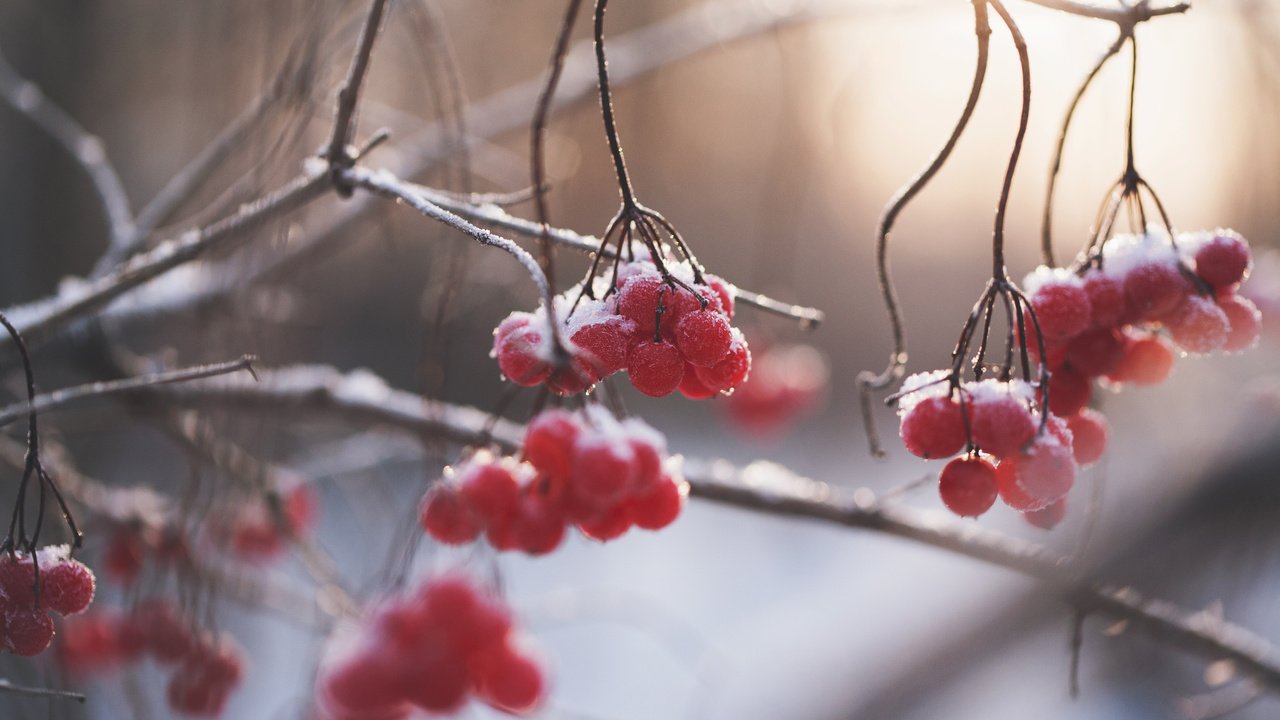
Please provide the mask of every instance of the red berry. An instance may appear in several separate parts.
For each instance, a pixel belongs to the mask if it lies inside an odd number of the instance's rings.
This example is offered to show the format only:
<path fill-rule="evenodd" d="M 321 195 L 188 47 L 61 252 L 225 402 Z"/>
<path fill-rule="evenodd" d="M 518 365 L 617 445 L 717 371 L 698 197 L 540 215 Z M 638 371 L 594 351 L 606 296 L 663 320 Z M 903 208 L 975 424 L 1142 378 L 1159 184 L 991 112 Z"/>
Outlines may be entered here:
<path fill-rule="evenodd" d="M 1017 462 L 1017 456 L 1002 459 L 996 466 L 996 476 L 1000 498 L 1010 507 L 1020 511 L 1036 510 L 1047 506 L 1051 501 L 1030 495 L 1019 484 L 1019 470 Z"/>
<path fill-rule="evenodd" d="M 530 555 L 543 555 L 554 551 L 561 543 L 565 534 L 565 520 L 560 509 L 548 500 L 536 494 L 528 494 L 522 500 L 515 522 L 514 533 L 516 542 L 520 548 Z"/>
<path fill-rule="evenodd" d="M 964 418 L 960 405 L 948 397 L 935 396 L 921 400 L 902 417 L 900 431 L 906 449 L 916 456 L 927 459 L 945 458 L 955 454 L 965 447 L 967 441 Z"/>
<path fill-rule="evenodd" d="M 939 490 L 942 500 L 946 507 L 956 514 L 963 517 L 977 517 L 986 512 L 994 503 L 997 497 L 998 491 L 995 466 L 980 457 L 962 457 L 951 460 L 942 470 L 939 480 Z"/>
<path fill-rule="evenodd" d="M 36 576 L 33 561 L 29 555 L 16 556 L 5 553 L 0 555 L 0 599 L 7 599 L 9 607 L 16 609 L 34 608 L 36 600 L 35 593 Z"/>
<path fill-rule="evenodd" d="M 617 306 L 618 314 L 635 323 L 635 337 L 653 339 L 657 325 L 657 311 L 660 293 L 664 293 L 667 288 L 662 279 L 657 274 L 633 276 L 618 293 Z"/>
<path fill-rule="evenodd" d="M 581 351 L 577 358 L 596 378 L 604 378 L 624 368 L 626 364 L 627 349 L 631 336 L 629 325 L 623 318 L 613 318 L 606 321 L 585 324 L 575 331 L 570 339 Z"/>
<path fill-rule="evenodd" d="M 95 580 L 93 573 L 84 564 L 72 559 L 67 559 L 42 570 L 42 605 L 64 616 L 77 614 L 88 608 L 94 596 Z"/>
<path fill-rule="evenodd" d="M 712 367 L 728 354 L 732 341 L 731 327 L 725 315 L 709 310 L 698 310 L 687 314 L 678 321 L 675 330 L 676 344 L 687 362 L 700 367 Z"/>
<path fill-rule="evenodd" d="M 10 608 L 5 615 L 5 645 L 16 655 L 30 657 L 41 653 L 50 645 L 54 632 L 53 622 L 44 610 L 23 605 Z"/>
<path fill-rule="evenodd" d="M 633 486 L 638 491 L 651 487 L 663 476 L 663 459 L 666 454 L 666 444 L 663 436 L 639 420 L 628 420 L 624 424 L 631 433 L 629 442 L 635 458 L 634 467 L 635 476 Z"/>
<path fill-rule="evenodd" d="M 1042 508 L 1023 512 L 1023 517 L 1032 525 L 1045 530 L 1053 530 L 1065 517 L 1067 506 L 1067 498 L 1064 497 Z"/>
<path fill-rule="evenodd" d="M 997 458 L 1016 454 L 1034 435 L 1036 426 L 1030 411 L 1024 403 L 1010 394 L 988 396 L 974 395 L 969 405 L 970 429 L 974 445 Z"/>
<path fill-rule="evenodd" d="M 584 521 L 578 523 L 579 530 L 588 538 L 602 542 L 614 539 L 624 534 L 631 527 L 633 523 L 630 513 L 630 506 L 626 503 L 619 503 L 592 519 Z"/>
<path fill-rule="evenodd" d="M 751 354 L 746 340 L 735 332 L 735 339 L 725 357 L 710 368 L 700 367 L 696 368 L 696 372 L 699 378 L 707 387 L 720 392 L 731 391 L 742 385 L 747 380 L 751 367 Z"/>
<path fill-rule="evenodd" d="M 56 649 L 59 663 L 69 673 L 76 676 L 82 676 L 109 669 L 117 665 L 120 660 L 117 638 L 118 617 L 99 614 L 86 614 L 62 625 L 60 639 Z"/>
<path fill-rule="evenodd" d="M 1227 288 L 1242 281 L 1247 274 L 1251 263 L 1250 251 L 1248 245 L 1240 235 L 1231 231 L 1219 231 L 1213 238 L 1198 249 L 1195 255 L 1196 274 L 1207 283 L 1217 289 Z"/>
<path fill-rule="evenodd" d="M 678 389 L 683 396 L 691 400 L 703 400 L 714 396 L 718 393 L 707 386 L 696 373 L 696 367 L 686 363 L 683 376 Z"/>
<path fill-rule="evenodd" d="M 643 394 L 653 397 L 664 397 L 674 391 L 682 381 L 685 363 L 678 349 L 668 341 L 654 342 L 642 338 L 632 344 L 628 356 L 628 375 L 633 386 Z"/>
<path fill-rule="evenodd" d="M 495 343 L 495 349 L 506 338 L 517 330 L 528 328 L 535 317 L 530 313 L 524 312 L 513 312 L 504 319 L 494 331 Z"/>
<path fill-rule="evenodd" d="M 325 669 L 318 684 L 322 707 L 343 720 L 384 719 L 391 720 L 408 717 L 410 710 L 402 694 L 403 660 L 390 653 L 371 651 L 358 654 Z"/>
<path fill-rule="evenodd" d="M 1146 262 L 1131 269 L 1125 277 L 1124 283 L 1127 299 L 1142 320 L 1159 320 L 1175 309 L 1191 289 L 1190 283 L 1182 274 L 1176 264 L 1169 262 Z"/>
<path fill-rule="evenodd" d="M 1047 340 L 1064 340 L 1075 336 L 1089 328 L 1091 321 L 1090 300 L 1084 289 L 1077 285 L 1065 282 L 1050 282 L 1039 287 L 1031 297 L 1031 304 L 1041 331 Z"/>
<path fill-rule="evenodd" d="M 462 468 L 458 476 L 459 495 L 467 507 L 487 526 L 504 524 L 514 515 L 519 501 L 520 486 L 510 469 L 492 461 L 491 457 L 479 455 Z"/>
<path fill-rule="evenodd" d="M 645 493 L 631 498 L 629 513 L 636 526 L 648 530 L 658 530 L 674 522 L 681 512 L 687 487 L 683 482 L 669 476 L 664 476 Z"/>
<path fill-rule="evenodd" d="M 1099 271 L 1092 271 L 1087 273 L 1084 279 L 1084 290 L 1090 302 L 1092 324 L 1099 328 L 1110 328 L 1120 326 L 1131 314 L 1123 282 Z"/>
<path fill-rule="evenodd" d="M 551 373 L 551 365 L 543 355 L 543 338 L 541 332 L 531 327 L 516 328 L 509 334 L 496 339 L 495 352 L 500 369 L 506 378 L 517 385 L 528 387 L 535 386 L 543 382 Z"/>
<path fill-rule="evenodd" d="M 1197 296 L 1190 296 L 1164 321 L 1171 337 L 1178 346 L 1188 353 L 1207 354 L 1219 349 L 1226 343 L 1230 328 L 1226 314 L 1209 298 Z"/>
<path fill-rule="evenodd" d="M 104 569 L 107 576 L 124 587 L 131 587 L 140 575 L 143 568 L 145 548 L 141 535 L 132 528 L 121 526 L 114 530 L 109 540 L 103 557 Z"/>
<path fill-rule="evenodd" d="M 1048 433 L 1035 439 L 1026 451 L 1006 458 L 1001 464 L 1009 464 L 1016 483 L 1027 495 L 1047 501 L 1053 501 L 1067 494 L 1074 483 L 1076 467 L 1070 443 L 1064 443 Z"/>
<path fill-rule="evenodd" d="M 1092 392 L 1092 386 L 1089 379 L 1077 371 L 1069 364 L 1051 373 L 1049 385 L 1049 400 L 1050 410 L 1055 416 L 1064 417 L 1074 415 L 1087 406 L 1091 398 Z"/>
<path fill-rule="evenodd" d="M 1222 347 L 1225 352 L 1240 352 L 1252 348 L 1257 342 L 1261 332 L 1262 316 L 1257 307 L 1247 298 L 1235 295 L 1224 295 L 1218 297 L 1218 305 L 1227 317 L 1229 324 L 1228 336 Z"/>
<path fill-rule="evenodd" d="M 588 503 L 600 507 L 611 505 L 629 491 L 636 481 L 636 456 L 630 444 L 612 437 L 600 436 L 580 437 L 573 456 L 573 468 L 571 472 L 571 487 L 574 494 Z"/>
<path fill-rule="evenodd" d="M 717 296 L 720 302 L 721 308 L 728 319 L 732 320 L 735 308 L 735 302 L 734 287 L 718 276 L 708 274 L 704 276 L 707 285 Z"/>
<path fill-rule="evenodd" d="M 146 632 L 146 647 L 158 661 L 170 663 L 177 662 L 187 655 L 194 646 L 196 639 L 187 626 L 180 618 L 175 608 L 166 601 L 155 599 L 139 604 L 133 611 L 134 618 Z"/>
<path fill-rule="evenodd" d="M 539 414 L 527 426 L 522 454 L 525 460 L 544 473 L 556 479 L 567 479 L 570 473 L 573 448 L 579 429 L 578 424 L 569 412 L 561 410 L 548 410 Z"/>
<path fill-rule="evenodd" d="M 1116 368 L 1124 354 L 1123 336 L 1116 331 L 1108 329 L 1097 329 L 1083 333 L 1070 341 L 1065 358 L 1077 371 L 1092 377 L 1108 374 Z"/>
<path fill-rule="evenodd" d="M 517 714 L 528 713 L 535 709 L 542 699 L 545 684 L 541 668 L 534 660 L 507 647 L 488 663 L 483 674 L 479 679 L 479 691 L 489 703 L 504 711 Z"/>
<path fill-rule="evenodd" d="M 1168 377 L 1172 370 L 1175 358 L 1172 350 L 1165 341 L 1155 336 L 1146 336 L 1126 339 L 1121 360 L 1107 377 L 1113 381 L 1121 383 L 1132 383 L 1140 385 L 1149 385 L 1161 383 Z"/>
<path fill-rule="evenodd" d="M 420 518 L 423 528 L 435 539 L 446 544 L 459 545 L 474 541 L 482 530 L 480 520 L 472 511 L 453 485 L 439 481 L 427 494 L 422 507 Z"/>
<path fill-rule="evenodd" d="M 1105 416 L 1093 409 L 1083 409 L 1079 414 L 1066 418 L 1067 425 L 1072 435 L 1072 449 L 1076 463 L 1081 466 L 1087 466 L 1099 460 L 1106 449 L 1109 433 L 1109 428 Z"/>

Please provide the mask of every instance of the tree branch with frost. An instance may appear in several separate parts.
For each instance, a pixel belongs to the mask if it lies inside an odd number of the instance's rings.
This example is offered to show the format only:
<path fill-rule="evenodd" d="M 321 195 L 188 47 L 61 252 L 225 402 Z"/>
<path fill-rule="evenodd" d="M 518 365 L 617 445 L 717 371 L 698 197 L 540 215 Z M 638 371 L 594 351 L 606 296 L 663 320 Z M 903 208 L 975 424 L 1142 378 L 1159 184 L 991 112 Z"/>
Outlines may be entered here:
<path fill-rule="evenodd" d="M 792 474 L 780 466 L 760 462 L 740 469 L 726 462 L 688 460 L 684 469 L 694 498 L 762 514 L 806 520 L 883 533 L 1012 570 L 1039 580 L 1078 611 L 1127 621 L 1172 644 L 1212 660 L 1231 659 L 1243 673 L 1275 692 L 1280 690 L 1280 653 L 1265 639 L 1240 626 L 1203 613 L 1191 612 L 1162 600 L 1147 597 L 1128 586 L 1076 580 L 1067 575 L 1068 560 L 1041 545 L 970 524 L 946 520 L 942 516 L 878 502 L 869 489 L 846 490 Z M 409 392 L 392 389 L 374 374 L 362 370 L 345 375 L 328 366 L 300 366 L 262 373 L 261 382 L 253 383 L 227 377 L 150 390 L 180 406 L 212 408 L 265 415 L 271 413 L 310 420 L 323 417 L 351 425 L 389 428 L 425 439 L 444 439 L 461 444 L 493 443 L 509 451 L 517 448 L 523 429 L 507 421 L 495 421 L 479 410 L 436 402 Z"/>
<path fill-rule="evenodd" d="M 1110 21 L 1123 26 L 1132 26 L 1156 17 L 1188 12 L 1191 6 L 1189 2 L 1180 2 L 1171 5 L 1152 7 L 1149 0 L 1141 0 L 1131 3 L 1113 3 L 1109 5 L 1100 5 L 1074 0 L 1025 0 L 1029 3 L 1054 10 L 1083 17 Z"/>
<path fill-rule="evenodd" d="M 62 146 L 84 171 L 93 185 L 103 210 L 108 228 L 109 248 L 114 248 L 125 243 L 135 230 L 128 199 L 118 174 L 108 158 L 101 140 L 86 130 L 64 110 L 47 98 L 36 84 L 20 76 L 0 53 L 0 97 Z"/>

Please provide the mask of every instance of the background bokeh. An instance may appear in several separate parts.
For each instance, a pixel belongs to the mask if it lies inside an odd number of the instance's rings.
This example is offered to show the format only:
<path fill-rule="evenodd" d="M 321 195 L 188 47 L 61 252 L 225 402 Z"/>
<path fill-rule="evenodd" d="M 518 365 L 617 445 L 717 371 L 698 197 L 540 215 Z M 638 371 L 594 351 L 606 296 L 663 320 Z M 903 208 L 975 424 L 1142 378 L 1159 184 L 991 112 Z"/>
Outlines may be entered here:
<path fill-rule="evenodd" d="M 1204 662 L 1142 635 L 1087 622 L 1078 701 L 1067 697 L 1069 610 L 1020 576 L 899 540 L 692 503 L 677 525 L 659 534 L 632 533 L 603 547 L 578 538 L 541 560 L 420 548 L 413 575 L 463 563 L 485 577 L 495 570 L 556 674 L 548 718 L 948 718 L 1179 718 L 1180 701 L 1212 690 Z M 725 423 L 721 403 L 627 396 L 628 408 L 667 433 L 673 450 L 697 457 L 777 461 L 808 477 L 886 492 L 937 470 L 896 449 L 886 463 L 870 460 L 856 408 L 855 374 L 884 365 L 890 337 L 874 276 L 874 231 L 881 207 L 945 139 L 968 92 L 973 56 L 972 16 L 967 2 L 849 0 L 799 22 L 711 48 L 616 88 L 619 126 L 639 197 L 674 221 L 711 270 L 744 287 L 826 310 L 829 320 L 812 334 L 743 308 L 739 322 L 761 338 L 815 344 L 832 365 L 828 403 L 786 436 L 762 440 Z M 211 218 L 290 176 L 322 144 L 365 3 L 303 0 L 202 2 L 13 0 L 0 4 L 0 50 L 11 64 L 102 139 L 137 209 L 274 81 L 286 56 L 312 48 L 301 89 L 273 106 L 172 226 L 177 230 Z M 1280 415 L 1276 325 L 1247 356 L 1181 360 L 1169 383 L 1101 399 L 1114 431 L 1108 460 L 1085 476 L 1067 522 L 1048 534 L 1001 506 L 977 522 L 1072 552 L 1080 547 L 1100 576 L 1227 618 L 1279 640 L 1277 539 Z M 117 328 L 126 346 L 179 365 L 257 354 L 263 367 L 308 362 L 374 370 L 392 385 L 489 410 L 504 392 L 489 353 L 491 328 L 511 309 L 532 307 L 534 291 L 516 263 L 406 212 L 385 206 L 344 230 L 321 254 L 214 304 Z M 1141 27 L 1136 139 L 1137 161 L 1181 228 L 1235 227 L 1261 256 L 1276 250 L 1280 216 L 1280 5 L 1264 0 L 1202 0 L 1186 15 L 1158 19 Z M 543 73 L 564 4 L 547 0 L 396 2 L 375 58 L 360 128 L 391 127 L 394 136 L 369 162 L 398 158 L 423 127 L 481 130 L 502 123 L 474 109 Z M 991 219 L 1017 121 L 1020 82 L 1012 44 L 997 26 L 984 97 L 951 162 L 898 222 L 892 260 L 907 319 L 913 371 L 940 367 L 989 270 Z M 423 539 L 404 522 L 421 490 L 458 451 L 391 444 L 353 468 L 350 430 L 215 412 L 217 426 L 258 454 L 302 471 L 320 490 L 325 512 L 317 537 L 366 598 L 388 586 L 389 558 Z M 3 105 L 0 119 L 0 307 L 50 295 L 64 277 L 87 274 L 105 246 L 102 215 L 81 169 L 25 118 Z M 1059 122 L 1076 85 L 1114 37 L 1114 27 L 1009 0 L 1030 47 L 1034 87 L 1031 125 L 1008 216 L 1009 269 L 1017 278 L 1036 264 L 1044 184 Z M 195 483 L 213 503 L 226 479 L 193 463 L 145 419 L 108 406 L 49 418 L 83 471 L 117 484 L 147 484 L 177 495 Z M 1067 150 L 1054 219 L 1062 257 L 1084 242 L 1098 201 L 1123 166 L 1128 60 L 1121 56 L 1105 70 L 1080 107 Z M 216 618 L 248 648 L 253 664 L 227 718 L 302 718 L 323 637 L 273 612 L 220 602 Z M 553 222 L 585 232 L 600 233 L 618 203 L 596 107 L 591 97 L 555 115 L 548 140 Z M 445 152 L 451 132 L 437 133 L 439 161 L 417 179 L 459 191 L 511 191 L 527 186 L 527 103 L 508 131 L 476 139 L 468 153 Z M 131 677 L 89 684 L 85 708 L 0 694 L 1 717 L 165 717 L 161 675 L 146 669 Z M 608 18 L 614 36 L 674 18 L 685 29 L 732 20 L 724 3 L 615 1 Z M 53 342 L 36 355 L 43 387 L 83 381 L 95 372 L 73 343 Z M 324 207 L 256 234 L 241 267 L 267 262 L 294 234 L 318 232 Z M 0 677 L 64 687 L 53 663 L 1 657 Z M 923 483 L 898 501 L 941 511 L 933 486 Z M 1280 701 L 1266 696 L 1231 717 L 1275 718 Z M 586 265 L 560 253 L 561 288 Z M 793 3 L 741 0 L 753 11 L 787 12 Z M 453 55 L 464 96 L 450 90 L 448 56 Z M 287 560 L 276 571 L 303 584 L 307 576 Z M 117 605 L 128 600 L 107 587 L 98 602 Z M 506 412 L 523 420 L 531 392 Z M 1102 504 L 1092 513 L 1084 506 L 1100 483 Z"/>

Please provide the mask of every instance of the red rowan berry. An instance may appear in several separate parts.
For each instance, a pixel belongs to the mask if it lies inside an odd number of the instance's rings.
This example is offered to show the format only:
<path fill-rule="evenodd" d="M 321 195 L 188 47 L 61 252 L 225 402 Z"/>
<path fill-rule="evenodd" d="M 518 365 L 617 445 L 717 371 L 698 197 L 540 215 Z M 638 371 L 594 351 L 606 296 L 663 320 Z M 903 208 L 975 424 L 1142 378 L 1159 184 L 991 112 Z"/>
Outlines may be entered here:
<path fill-rule="evenodd" d="M 1195 253 L 1195 272 L 1203 280 L 1216 289 L 1225 289 L 1240 282 L 1247 276 L 1251 263 L 1251 256 L 1247 242 L 1238 234 L 1233 231 L 1220 230 L 1209 240 L 1200 246 Z"/>
<path fill-rule="evenodd" d="M 907 450 L 918 457 L 929 459 L 949 457 L 964 448 L 967 442 L 964 417 L 960 405 L 950 398 L 943 396 L 933 396 L 919 401 L 904 414 L 901 421 L 900 432 Z"/>
<path fill-rule="evenodd" d="M 1072 449 L 1076 463 L 1081 466 L 1088 466 L 1100 459 L 1106 449 L 1109 433 L 1108 424 L 1104 415 L 1094 410 L 1085 408 L 1077 414 L 1067 418 L 1067 425 L 1072 435 Z"/>
<path fill-rule="evenodd" d="M 975 457 L 960 457 L 951 460 L 943 469 L 939 478 L 939 490 L 941 498 L 946 507 L 956 514 L 963 517 L 977 517 L 989 510 L 997 498 L 998 490 L 995 467 L 989 461 Z"/>
<path fill-rule="evenodd" d="M 674 391 L 680 384 L 683 377 L 685 362 L 676 346 L 666 341 L 655 342 L 641 338 L 632 343 L 628 355 L 628 375 L 633 386 L 643 394 L 653 397 L 664 397 Z"/>

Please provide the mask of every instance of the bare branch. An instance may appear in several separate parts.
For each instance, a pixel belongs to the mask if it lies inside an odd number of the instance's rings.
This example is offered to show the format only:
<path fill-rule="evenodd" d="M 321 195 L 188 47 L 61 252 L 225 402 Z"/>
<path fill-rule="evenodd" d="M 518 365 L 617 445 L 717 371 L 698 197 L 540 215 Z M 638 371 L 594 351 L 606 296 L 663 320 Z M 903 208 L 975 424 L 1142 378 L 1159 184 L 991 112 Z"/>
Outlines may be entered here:
<path fill-rule="evenodd" d="M 1160 16 L 1185 13 L 1191 8 L 1190 2 L 1179 2 L 1169 6 L 1151 7 L 1148 0 L 1141 0 L 1131 5 L 1117 5 L 1105 6 L 1071 0 L 1025 0 L 1033 4 L 1078 16 L 1111 21 L 1123 26 L 1130 26 Z"/>
<path fill-rule="evenodd" d="M 241 206 L 237 212 L 202 228 L 188 231 L 177 237 L 163 242 L 149 252 L 136 256 L 109 274 L 97 280 L 65 288 L 55 297 L 29 305 L 15 308 L 9 313 L 14 323 L 34 346 L 68 323 L 96 312 L 118 297 L 178 266 L 216 250 L 227 249 L 244 240 L 245 232 L 293 211 L 326 193 L 330 188 L 328 173 L 305 173 L 259 199 Z M 0 349 L 7 349 L 11 341 L 0 338 Z"/>
<path fill-rule="evenodd" d="M 949 521 L 938 514 L 882 504 L 866 489 L 848 491 L 792 474 L 780 466 L 759 462 L 741 469 L 724 461 L 686 461 L 685 472 L 693 497 L 768 515 L 808 520 L 885 533 L 1012 570 L 1041 580 L 1078 611 L 1132 621 L 1167 642 L 1213 660 L 1235 660 L 1241 671 L 1269 688 L 1280 690 L 1280 655 L 1268 641 L 1246 629 L 1207 614 L 1190 612 L 1160 599 L 1148 598 L 1131 587 L 1081 581 L 1066 576 L 1067 559 L 1040 545 L 981 527 Z M 154 390 L 175 403 L 260 412 L 284 412 L 311 418 L 325 415 L 350 424 L 386 426 L 420 437 L 442 438 L 463 444 L 483 442 L 486 437 L 508 450 L 518 444 L 521 428 L 501 420 L 485 435 L 487 416 L 478 410 L 434 402 L 408 392 L 394 390 L 368 371 L 344 375 L 327 366 L 301 366 L 264 373 L 261 383 L 250 383 L 228 377 Z"/>
<path fill-rule="evenodd" d="M 327 159 L 337 167 L 350 166 L 351 158 L 347 148 L 353 138 L 355 126 L 355 118 L 361 87 L 366 76 L 374 45 L 386 6 L 386 0 L 372 0 L 367 18 L 345 82 L 338 94 L 333 133 L 327 150 Z"/>
<path fill-rule="evenodd" d="M 0 692 L 4 692 L 34 697 L 40 697 L 52 699 L 61 699 L 72 700 L 82 704 L 86 702 L 86 696 L 80 693 L 62 690 L 30 687 L 15 684 L 6 679 L 0 679 Z"/>
<path fill-rule="evenodd" d="M 38 396 L 30 403 L 18 403 L 0 409 L 0 428 L 25 416 L 30 412 L 43 413 L 62 408 L 90 398 L 98 398 L 162 385 L 207 378 L 247 370 L 252 374 L 255 357 L 246 355 L 237 360 L 151 374 L 109 382 L 97 382 L 66 388 Z"/>
<path fill-rule="evenodd" d="M 102 141 L 84 129 L 67 113 L 48 99 L 37 85 L 21 77 L 2 55 L 0 55 L 0 96 L 16 110 L 24 115 L 65 148 L 70 155 L 84 170 L 93 184 L 107 220 L 110 247 L 114 248 L 124 243 L 134 232 L 134 223 L 127 196 L 117 172 L 107 157 Z"/>

